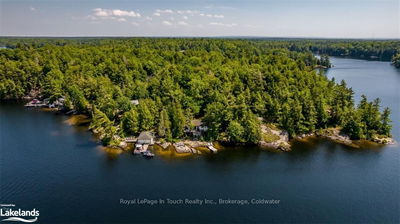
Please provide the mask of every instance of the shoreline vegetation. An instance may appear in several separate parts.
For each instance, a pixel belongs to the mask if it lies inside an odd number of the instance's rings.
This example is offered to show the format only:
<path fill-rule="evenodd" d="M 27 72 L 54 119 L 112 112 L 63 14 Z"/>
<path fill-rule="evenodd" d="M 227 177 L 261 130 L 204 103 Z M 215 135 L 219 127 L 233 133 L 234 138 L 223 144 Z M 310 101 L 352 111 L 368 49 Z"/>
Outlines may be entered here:
<path fill-rule="evenodd" d="M 380 145 L 396 145 L 397 143 L 393 138 L 387 137 L 381 137 L 377 136 L 371 140 L 352 140 L 348 135 L 341 133 L 340 128 L 329 128 L 312 133 L 299 135 L 290 139 L 287 132 L 279 129 L 273 124 L 269 124 L 267 125 L 262 125 L 262 129 L 263 137 L 257 145 L 262 149 L 267 150 L 275 150 L 285 152 L 291 151 L 292 143 L 293 140 L 302 141 L 306 141 L 313 138 L 320 138 L 327 139 L 338 144 L 345 145 L 352 148 L 361 148 L 365 145 L 369 145 L 373 144 Z M 181 139 L 176 142 L 156 141 L 153 148 L 160 155 L 174 157 L 184 157 L 195 154 L 214 153 L 207 148 L 211 144 L 215 147 L 217 151 L 224 149 L 227 146 L 232 145 L 232 143 L 226 142 L 211 142 L 188 139 Z M 66 123 L 73 126 L 80 126 L 85 125 L 89 127 L 90 122 L 90 117 L 80 114 L 70 115 L 65 122 Z M 110 151 L 113 152 L 112 149 L 119 149 L 125 151 L 132 151 L 134 148 L 134 144 L 120 144 L 117 146 L 106 146 L 106 151 Z M 183 144 L 186 150 L 178 150 L 176 144 Z M 44 108 L 45 111 L 56 111 L 58 110 Z M 96 137 L 99 141 L 100 139 L 98 135 Z"/>
<path fill-rule="evenodd" d="M 0 42 L 6 42 L 10 49 L 0 49 L 0 99 L 31 99 L 27 106 L 46 106 L 73 116 L 67 122 L 74 125 L 89 124 L 89 129 L 108 147 L 125 148 L 129 146 L 127 139 L 135 139 L 143 132 L 154 134 L 156 146 L 165 149 L 175 148 L 178 153 L 200 154 L 206 150 L 211 151 L 219 149 L 218 144 L 250 144 L 289 152 L 291 139 L 304 139 L 308 137 L 320 137 L 358 148 L 358 141 L 372 141 L 381 144 L 394 144 L 391 134 L 390 108 L 381 109 L 379 98 L 371 102 L 364 96 L 357 106 L 354 102 L 352 89 L 343 81 L 338 84 L 333 80 L 329 80 L 315 69 L 327 69 L 331 66 L 327 53 L 335 55 L 334 50 L 342 51 L 344 46 L 348 56 L 360 55 L 379 55 L 380 60 L 395 58 L 400 41 L 306 41 L 238 40 L 187 38 L 132 38 L 64 40 L 60 39 L 16 39 L 0 38 Z M 316 58 L 312 53 L 317 52 L 322 55 Z"/>

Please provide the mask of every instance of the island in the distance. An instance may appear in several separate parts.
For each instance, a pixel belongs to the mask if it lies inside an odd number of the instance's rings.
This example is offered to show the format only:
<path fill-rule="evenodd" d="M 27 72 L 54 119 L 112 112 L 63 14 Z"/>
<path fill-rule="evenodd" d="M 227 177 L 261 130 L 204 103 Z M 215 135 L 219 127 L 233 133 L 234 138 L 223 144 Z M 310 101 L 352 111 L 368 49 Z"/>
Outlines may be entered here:
<path fill-rule="evenodd" d="M 143 141 L 138 150 L 143 152 L 146 145 L 155 141 L 167 149 L 173 144 L 177 151 L 195 153 L 200 152 L 193 148 L 204 147 L 215 150 L 210 141 L 232 144 L 254 144 L 286 151 L 290 149 L 290 139 L 303 138 L 310 136 L 322 136 L 347 145 L 356 146 L 356 140 L 366 140 L 384 144 L 393 144 L 389 107 L 381 110 L 379 98 L 371 102 L 363 95 L 361 102 L 355 105 L 352 91 L 343 80 L 339 85 L 333 80 L 328 80 L 320 70 L 331 67 L 327 54 L 376 60 L 393 60 L 394 65 L 398 67 L 400 41 L 283 40 L 183 38 L 104 38 L 56 39 L 0 38 L 0 46 L 6 46 L 0 50 L 0 100 L 30 99 L 28 106 L 46 106 L 71 114 L 78 114 L 90 123 L 89 127 L 106 146 L 126 148 L 129 142 Z M 315 57 L 315 52 L 322 57 Z"/>

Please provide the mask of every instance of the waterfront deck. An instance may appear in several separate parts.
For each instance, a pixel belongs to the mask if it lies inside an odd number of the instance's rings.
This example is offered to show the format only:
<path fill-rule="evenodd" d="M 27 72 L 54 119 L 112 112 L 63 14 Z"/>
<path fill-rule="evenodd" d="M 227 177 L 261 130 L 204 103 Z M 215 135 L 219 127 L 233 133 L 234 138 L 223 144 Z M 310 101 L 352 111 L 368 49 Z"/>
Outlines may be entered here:
<path fill-rule="evenodd" d="M 130 143 L 136 143 L 137 142 L 137 138 L 132 136 L 131 137 L 127 137 L 125 138 L 125 142 Z"/>
<path fill-rule="evenodd" d="M 211 144 L 213 143 L 209 143 L 207 146 L 208 149 L 213 153 L 217 153 L 218 150 Z"/>
<path fill-rule="evenodd" d="M 44 103 L 28 103 L 24 105 L 26 106 L 24 107 L 45 107 L 48 105 Z"/>

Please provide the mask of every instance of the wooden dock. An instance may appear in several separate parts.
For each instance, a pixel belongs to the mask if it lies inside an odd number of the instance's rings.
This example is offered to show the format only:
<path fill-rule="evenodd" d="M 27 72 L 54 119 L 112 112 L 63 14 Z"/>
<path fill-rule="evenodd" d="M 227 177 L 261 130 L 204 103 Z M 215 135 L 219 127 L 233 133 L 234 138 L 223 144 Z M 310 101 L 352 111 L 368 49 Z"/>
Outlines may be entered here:
<path fill-rule="evenodd" d="M 125 142 L 130 143 L 136 143 L 137 142 L 137 138 L 135 137 L 126 137 L 125 140 Z"/>
<path fill-rule="evenodd" d="M 207 148 L 213 153 L 217 153 L 218 150 L 211 144 L 213 143 L 211 143 L 207 145 Z"/>
<path fill-rule="evenodd" d="M 40 103 L 28 103 L 24 105 L 26 106 L 24 107 L 46 107 L 47 105 L 48 104 Z"/>

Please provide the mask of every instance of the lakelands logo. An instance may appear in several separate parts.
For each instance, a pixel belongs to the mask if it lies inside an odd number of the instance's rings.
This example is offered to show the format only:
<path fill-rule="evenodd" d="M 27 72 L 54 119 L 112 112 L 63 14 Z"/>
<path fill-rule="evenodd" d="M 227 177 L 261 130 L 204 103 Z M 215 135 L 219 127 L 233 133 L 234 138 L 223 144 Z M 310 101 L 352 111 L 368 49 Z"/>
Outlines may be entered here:
<path fill-rule="evenodd" d="M 30 223 L 38 221 L 39 211 L 35 209 L 35 208 L 31 210 L 15 209 L 15 205 L 13 204 L 1 204 L 0 213 L 0 215 L 3 219 L 0 221 L 16 221 Z"/>

